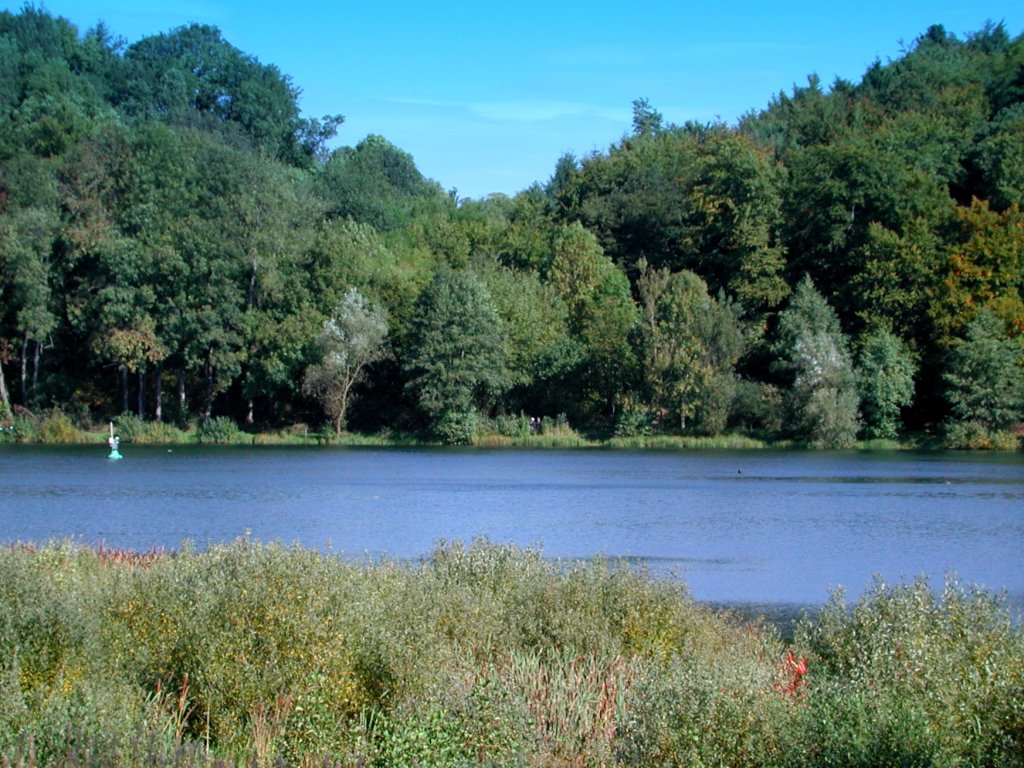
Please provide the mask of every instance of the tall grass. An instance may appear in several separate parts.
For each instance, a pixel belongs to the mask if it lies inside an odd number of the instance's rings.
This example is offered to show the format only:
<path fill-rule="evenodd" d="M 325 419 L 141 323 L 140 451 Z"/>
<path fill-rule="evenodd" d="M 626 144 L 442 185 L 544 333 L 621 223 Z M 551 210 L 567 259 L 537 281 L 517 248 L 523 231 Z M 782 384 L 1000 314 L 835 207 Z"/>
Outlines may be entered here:
<path fill-rule="evenodd" d="M 712 437 L 667 435 L 641 435 L 610 438 L 607 442 L 609 447 L 619 449 L 712 449 L 723 450 L 746 449 L 762 449 L 770 447 L 783 447 L 778 444 L 770 444 L 751 436 L 736 434 L 727 434 Z"/>
<path fill-rule="evenodd" d="M 923 581 L 894 588 L 879 584 L 850 609 L 838 595 L 814 621 L 803 621 L 788 647 L 770 626 L 738 622 L 694 603 L 681 583 L 648 577 L 610 562 L 554 563 L 536 552 L 485 542 L 441 544 L 423 563 L 349 562 L 300 548 L 241 541 L 203 551 L 134 554 L 92 550 L 65 543 L 0 549 L 0 765 L 126 765 L 602 766 L 1023 765 L 1024 748 L 1024 637 L 999 599 L 950 582 L 942 595 L 933 595 Z"/>

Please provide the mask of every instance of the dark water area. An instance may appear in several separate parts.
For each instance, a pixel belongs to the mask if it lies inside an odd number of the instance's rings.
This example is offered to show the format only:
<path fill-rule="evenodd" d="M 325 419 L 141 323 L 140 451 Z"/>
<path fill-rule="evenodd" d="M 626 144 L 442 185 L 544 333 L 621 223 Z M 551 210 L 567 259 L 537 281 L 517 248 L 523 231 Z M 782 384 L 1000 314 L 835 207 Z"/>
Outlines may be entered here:
<path fill-rule="evenodd" d="M 539 548 L 551 558 L 622 557 L 657 574 L 683 579 L 698 600 L 768 611 L 821 605 L 837 587 L 855 599 L 878 576 L 892 584 L 926 575 L 938 589 L 947 573 L 995 592 L 1005 590 L 1013 604 L 1024 606 L 1024 458 L 1021 454 L 744 452 L 659 452 L 283 448 L 147 447 L 124 445 L 122 461 L 107 461 L 105 447 L 0 447 L 0 542 L 66 540 L 136 549 L 176 549 L 186 540 L 199 549 L 247 535 L 257 540 L 298 544 L 352 558 L 421 558 L 443 539 L 468 541 L 477 537 Z"/>

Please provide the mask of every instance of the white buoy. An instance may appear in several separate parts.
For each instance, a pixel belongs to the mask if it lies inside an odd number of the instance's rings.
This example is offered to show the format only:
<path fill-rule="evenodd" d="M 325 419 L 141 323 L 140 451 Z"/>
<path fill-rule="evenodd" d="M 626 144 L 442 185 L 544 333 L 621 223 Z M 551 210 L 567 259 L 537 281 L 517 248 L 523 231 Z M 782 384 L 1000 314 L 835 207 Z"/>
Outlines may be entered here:
<path fill-rule="evenodd" d="M 115 436 L 113 423 L 110 421 L 110 436 L 108 439 L 108 445 L 110 449 L 110 453 L 108 455 L 108 459 L 114 460 L 118 460 L 123 458 L 118 449 L 119 447 L 119 437 Z"/>

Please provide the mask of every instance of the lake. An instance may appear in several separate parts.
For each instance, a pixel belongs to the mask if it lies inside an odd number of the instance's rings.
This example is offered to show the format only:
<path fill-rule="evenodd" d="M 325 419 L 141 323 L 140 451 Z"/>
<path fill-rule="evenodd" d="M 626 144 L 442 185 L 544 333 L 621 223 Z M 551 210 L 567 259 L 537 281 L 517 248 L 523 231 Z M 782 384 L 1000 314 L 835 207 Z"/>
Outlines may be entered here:
<path fill-rule="evenodd" d="M 856 598 L 878 573 L 891 584 L 926 573 L 938 586 L 947 572 L 954 571 L 966 582 L 1008 592 L 1014 605 L 1024 603 L 1024 456 L 1019 454 L 744 452 L 660 452 L 420 449 L 149 447 L 123 445 L 123 461 L 107 461 L 105 447 L 0 446 L 0 542 L 68 539 L 123 548 L 178 548 L 186 539 L 199 548 L 248 534 L 257 540 L 294 543 L 355 558 L 419 558 L 442 540 L 486 538 L 542 548 L 546 556 L 560 558 L 619 557 L 686 580 L 694 597 L 708 602 L 821 605 L 836 586 Z"/>

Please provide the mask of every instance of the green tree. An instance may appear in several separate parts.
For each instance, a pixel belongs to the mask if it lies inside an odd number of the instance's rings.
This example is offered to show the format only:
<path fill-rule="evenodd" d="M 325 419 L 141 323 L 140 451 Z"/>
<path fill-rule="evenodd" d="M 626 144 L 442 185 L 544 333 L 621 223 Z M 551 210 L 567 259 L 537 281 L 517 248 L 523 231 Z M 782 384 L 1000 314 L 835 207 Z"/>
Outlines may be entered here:
<path fill-rule="evenodd" d="M 790 378 L 791 384 L 788 396 L 789 432 L 819 448 L 844 448 L 854 444 L 859 427 L 858 402 L 855 377 L 846 339 L 841 330 L 838 318 L 823 296 L 818 292 L 810 278 L 806 276 L 797 286 L 787 308 L 780 314 L 776 349 L 779 355 L 779 366 Z"/>
<path fill-rule="evenodd" d="M 569 337 L 568 310 L 554 287 L 541 281 L 536 273 L 518 271 L 500 265 L 492 259 L 480 258 L 473 263 L 473 270 L 486 286 L 502 322 L 505 356 L 512 390 L 505 399 L 513 413 L 522 410 L 540 414 L 551 407 L 552 393 L 564 389 L 564 379 L 577 361 L 578 343 Z M 564 405 L 554 413 L 567 410 Z"/>
<path fill-rule="evenodd" d="M 866 433 L 871 438 L 893 439 L 898 437 L 901 424 L 901 410 L 909 406 L 913 400 L 915 367 L 912 355 L 900 339 L 885 328 L 870 333 L 863 341 L 859 358 L 858 380 Z"/>
<path fill-rule="evenodd" d="M 323 152 L 324 143 L 331 138 L 342 121 L 340 115 L 326 116 L 321 120 L 301 119 L 298 107 L 299 90 L 274 65 L 265 65 L 226 42 L 216 27 L 191 23 L 167 33 L 145 38 L 128 47 L 124 55 L 126 75 L 122 90 L 115 96 L 116 103 L 128 114 L 142 120 L 158 118 L 180 125 L 200 126 L 216 132 L 231 143 L 247 143 L 253 148 L 291 165 L 306 166 Z"/>
<path fill-rule="evenodd" d="M 1019 422 L 1024 414 L 1024 378 L 1021 361 L 1023 352 L 1019 337 L 1011 338 L 1006 334 L 1006 325 L 993 311 L 983 310 L 967 325 L 964 337 L 952 348 L 944 378 L 947 385 L 947 396 L 954 419 L 959 422 L 978 424 L 989 430 L 1006 430 Z"/>
<path fill-rule="evenodd" d="M 725 428 L 736 386 L 733 368 L 743 353 L 745 345 L 737 313 L 724 297 L 718 302 L 708 294 L 707 285 L 694 273 L 687 271 L 672 273 L 665 269 L 655 270 L 641 261 L 637 284 L 643 321 L 642 325 L 644 374 L 653 411 L 671 414 L 681 430 L 686 430 L 690 421 L 701 433 L 717 434 Z"/>
<path fill-rule="evenodd" d="M 56 215 L 50 211 L 36 208 L 15 211 L 0 218 L 0 265 L 3 269 L 5 302 L 13 313 L 14 329 L 21 341 L 21 359 L 20 387 L 22 400 L 26 402 L 38 383 L 44 344 L 57 326 L 53 294 L 54 282 L 52 258 L 58 223 Z"/>
<path fill-rule="evenodd" d="M 595 236 L 577 221 L 560 228 L 555 238 L 552 256 L 547 271 L 547 282 L 555 288 L 570 310 L 570 319 L 577 332 L 583 320 L 583 315 L 587 305 L 597 290 L 603 274 L 613 266 L 605 256 Z"/>
<path fill-rule="evenodd" d="M 1017 103 L 1003 110 L 988 125 L 984 136 L 973 149 L 971 155 L 974 165 L 982 176 L 979 193 L 980 197 L 990 200 L 995 210 L 1002 211 L 1013 205 L 1024 206 L 1024 142 L 1019 138 L 1024 132 L 1024 103 Z"/>
<path fill-rule="evenodd" d="M 726 291 L 759 315 L 780 305 L 791 291 L 784 278 L 785 260 L 780 242 L 783 170 L 781 165 L 741 133 L 715 129 L 702 143 L 701 163 L 688 196 L 695 211 L 694 222 L 700 234 L 691 268 L 700 273 L 714 292 Z"/>
<path fill-rule="evenodd" d="M 424 178 L 417 168 L 412 156 L 379 135 L 369 135 L 354 147 L 343 147 L 333 153 L 317 179 L 320 194 L 325 202 L 328 215 L 340 218 L 349 217 L 359 222 L 368 224 L 383 232 L 397 230 L 408 225 L 417 213 L 449 211 L 452 202 L 439 185 Z"/>
<path fill-rule="evenodd" d="M 571 335 L 579 344 L 579 365 L 574 375 L 576 379 L 575 411 L 582 417 L 592 419 L 614 418 L 624 395 L 635 387 L 638 370 L 634 341 L 639 315 L 626 274 L 605 255 L 595 236 L 577 221 L 559 227 L 554 238 L 552 255 L 546 273 L 547 283 L 554 287 L 568 308 L 568 325 Z M 574 350 L 563 348 L 563 363 L 575 356 Z"/>
<path fill-rule="evenodd" d="M 472 436 L 478 411 L 489 406 L 509 385 L 503 340 L 503 325 L 484 284 L 471 271 L 454 269 L 442 264 L 418 300 L 412 322 L 409 341 L 404 360 L 407 388 L 435 434 L 448 442 L 467 442 Z"/>
<path fill-rule="evenodd" d="M 578 406 L 591 420 L 614 420 L 623 402 L 638 385 L 640 369 L 635 350 L 635 337 L 640 317 L 638 309 L 632 297 L 630 283 L 623 270 L 605 259 L 599 274 L 595 289 L 582 305 L 576 337 L 582 345 L 582 362 L 577 372 L 579 389 Z"/>
<path fill-rule="evenodd" d="M 354 386 L 364 379 L 367 367 L 385 356 L 385 343 L 388 332 L 387 312 L 367 301 L 357 289 L 351 288 L 344 296 L 333 315 L 325 322 L 317 342 L 322 359 L 307 369 L 302 391 L 318 400 L 326 413 L 333 421 L 336 434 L 340 434 L 346 423 L 346 417 Z"/>

